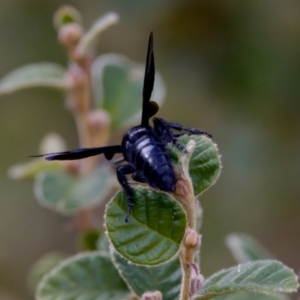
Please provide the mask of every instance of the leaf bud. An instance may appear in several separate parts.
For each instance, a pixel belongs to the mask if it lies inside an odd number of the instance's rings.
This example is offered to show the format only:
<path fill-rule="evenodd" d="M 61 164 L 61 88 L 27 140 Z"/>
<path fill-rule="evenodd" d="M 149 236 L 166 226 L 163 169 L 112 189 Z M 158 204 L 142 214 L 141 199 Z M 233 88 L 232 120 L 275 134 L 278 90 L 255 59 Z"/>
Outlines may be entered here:
<path fill-rule="evenodd" d="M 66 5 L 61 7 L 55 12 L 53 19 L 54 27 L 58 30 L 59 30 L 64 26 L 67 24 L 75 23 L 80 24 L 82 24 L 82 16 L 74 7 Z"/>
<path fill-rule="evenodd" d="M 155 291 L 153 292 L 147 292 L 142 295 L 141 300 L 160 300 L 164 299 L 162 297 L 162 295 L 160 291 Z"/>
<path fill-rule="evenodd" d="M 66 71 L 65 79 L 68 85 L 74 89 L 80 87 L 78 88 L 82 88 L 84 86 L 86 78 L 86 76 L 83 70 L 77 64 L 73 63 L 69 66 L 69 69 L 67 73 Z"/>
<path fill-rule="evenodd" d="M 82 26 L 76 23 L 72 23 L 62 26 L 59 30 L 58 35 L 58 39 L 61 44 L 68 48 L 74 48 L 78 43 L 83 35 L 83 30 Z"/>
<path fill-rule="evenodd" d="M 197 293 L 203 286 L 204 282 L 204 278 L 202 274 L 200 272 L 199 268 L 195 263 L 191 263 L 190 265 L 191 269 L 191 277 L 190 284 L 189 293 L 191 296 Z"/>
<path fill-rule="evenodd" d="M 87 119 L 88 125 L 92 131 L 96 131 L 97 132 L 104 128 L 105 128 L 109 125 L 110 121 L 110 117 L 109 117 L 108 113 L 103 110 L 95 110 L 88 113 Z"/>
<path fill-rule="evenodd" d="M 184 243 L 186 247 L 191 248 L 200 249 L 201 244 L 201 240 L 202 236 L 197 233 L 194 229 L 189 228 L 185 236 Z"/>

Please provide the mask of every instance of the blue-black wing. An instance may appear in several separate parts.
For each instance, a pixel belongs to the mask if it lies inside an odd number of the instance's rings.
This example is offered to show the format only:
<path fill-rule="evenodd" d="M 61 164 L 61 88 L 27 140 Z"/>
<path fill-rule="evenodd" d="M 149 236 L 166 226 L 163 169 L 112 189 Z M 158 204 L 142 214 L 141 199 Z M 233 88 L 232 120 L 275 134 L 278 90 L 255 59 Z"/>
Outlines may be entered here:
<path fill-rule="evenodd" d="M 32 157 L 45 157 L 45 159 L 50 161 L 53 160 L 74 160 L 81 159 L 101 154 L 104 154 L 105 158 L 109 160 L 111 160 L 116 153 L 122 153 L 122 149 L 121 145 L 117 145 L 115 146 L 98 147 L 92 148 L 81 148 L 73 150 L 62 152 L 52 153 L 39 155 L 31 156 Z"/>
<path fill-rule="evenodd" d="M 146 62 L 143 91 L 143 99 L 142 116 L 141 125 L 144 126 L 148 126 L 149 124 L 149 118 L 153 116 L 158 110 L 158 107 L 156 103 L 149 103 L 153 89 L 155 77 L 154 52 L 153 54 L 153 33 L 151 32 L 149 39 L 148 46 Z M 154 110 L 153 108 L 156 104 L 156 108 Z"/>

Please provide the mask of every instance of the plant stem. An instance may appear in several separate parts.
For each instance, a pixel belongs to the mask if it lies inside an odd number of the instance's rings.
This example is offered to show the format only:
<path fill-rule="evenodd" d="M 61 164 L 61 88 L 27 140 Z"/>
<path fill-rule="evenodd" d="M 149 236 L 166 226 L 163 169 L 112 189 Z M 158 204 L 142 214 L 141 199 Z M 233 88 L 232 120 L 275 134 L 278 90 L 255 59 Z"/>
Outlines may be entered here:
<path fill-rule="evenodd" d="M 73 93 L 73 100 L 75 104 L 75 108 L 73 112 L 77 127 L 79 138 L 79 143 L 80 147 L 93 147 L 92 138 L 87 119 L 91 108 L 91 103 L 92 101 L 91 94 L 92 96 L 90 74 L 88 61 L 86 60 L 83 65 L 77 67 L 82 73 L 83 77 L 83 81 L 81 85 L 77 86 Z M 89 229 L 94 227 L 93 214 L 89 209 L 85 209 L 78 212 L 76 216 L 76 220 L 77 228 L 79 232 L 84 232 Z M 80 165 L 79 176 L 85 176 L 89 174 L 93 169 L 96 163 L 95 158 L 91 158 L 80 161 Z"/>
<path fill-rule="evenodd" d="M 187 219 L 187 223 L 186 234 L 182 242 L 179 255 L 183 273 L 182 286 L 179 300 L 188 300 L 192 297 L 190 289 L 191 283 L 191 277 L 192 273 L 191 266 L 194 262 L 194 255 L 197 250 L 196 245 L 190 245 L 186 243 L 186 238 L 188 233 L 191 232 L 196 233 L 196 200 L 194 194 L 192 182 L 190 177 L 188 168 L 189 166 L 189 161 L 195 146 L 195 142 L 191 140 L 188 144 L 186 148 L 188 152 L 180 157 L 180 161 L 181 167 L 181 171 L 178 177 L 176 193 L 174 195 L 175 199 L 181 204 L 183 208 L 186 213 Z"/>
<path fill-rule="evenodd" d="M 75 99 L 78 108 L 74 112 L 74 116 L 76 121 L 79 137 L 80 147 L 93 147 L 93 140 L 90 128 L 88 122 L 88 116 L 93 106 L 92 91 L 92 87 L 90 67 L 90 63 L 87 57 L 78 67 L 80 68 L 83 74 L 83 83 L 78 89 L 74 96 L 78 99 Z M 81 171 L 80 172 L 83 177 L 88 174 L 94 169 L 97 158 L 93 157 L 82 161 Z"/>

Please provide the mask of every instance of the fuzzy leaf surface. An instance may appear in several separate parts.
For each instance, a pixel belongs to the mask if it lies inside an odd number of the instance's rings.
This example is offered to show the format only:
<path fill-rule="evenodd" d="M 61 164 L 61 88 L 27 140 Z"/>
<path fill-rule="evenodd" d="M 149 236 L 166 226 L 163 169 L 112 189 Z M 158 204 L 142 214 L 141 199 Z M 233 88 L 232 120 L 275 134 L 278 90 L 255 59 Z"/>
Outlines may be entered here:
<path fill-rule="evenodd" d="M 91 27 L 83 36 L 79 42 L 79 43 L 76 50 L 81 55 L 85 55 L 86 57 L 91 50 L 92 50 L 94 45 L 101 34 L 110 27 L 118 22 L 119 18 L 117 14 L 113 12 L 110 12 L 100 17 L 95 21 Z"/>
<path fill-rule="evenodd" d="M 64 77 L 66 70 L 65 68 L 57 64 L 53 63 L 45 63 L 33 63 L 19 68 L 6 75 L 0 82 L 0 95 L 8 94 L 14 92 L 24 89 L 28 88 L 37 87 L 49 87 L 61 90 L 66 90 L 68 87 Z"/>
<path fill-rule="evenodd" d="M 195 299 L 201 300 L 211 299 L 219 295 L 231 293 L 251 292 L 262 293 L 288 293 L 295 292 L 298 287 L 297 277 L 293 271 L 279 262 L 274 260 L 261 260 L 253 262 L 249 262 L 227 269 L 222 270 L 213 275 L 206 280 L 203 287 L 200 291 Z"/>
<path fill-rule="evenodd" d="M 231 234 L 226 237 L 226 244 L 235 259 L 239 263 L 241 263 L 263 259 L 269 259 L 273 257 L 259 242 L 249 235 L 245 234 Z"/>
<path fill-rule="evenodd" d="M 191 177 L 193 185 L 195 195 L 198 195 L 211 186 L 217 179 L 220 173 L 221 167 L 221 163 L 220 158 L 217 147 L 210 138 L 203 135 L 184 135 L 186 136 L 179 137 L 178 140 L 181 145 L 186 146 L 190 140 L 194 140 L 196 143 L 195 149 L 190 160 L 189 167 L 189 173 Z M 179 158 L 181 154 L 175 147 L 169 144 L 168 147 L 174 165 L 179 167 Z"/>
<path fill-rule="evenodd" d="M 120 129 L 124 130 L 124 127 L 128 127 L 140 122 L 142 106 L 142 95 L 145 65 L 135 63 L 122 56 L 113 54 L 107 54 L 99 57 L 94 63 L 92 67 L 93 81 L 94 96 L 98 104 L 98 108 L 103 108 L 108 111 L 111 118 L 111 124 L 114 129 Z M 165 87 L 162 79 L 158 72 L 156 73 L 155 84 L 151 99 L 158 103 L 159 105 L 162 104 L 165 94 Z"/>
<path fill-rule="evenodd" d="M 58 266 L 53 269 L 43 278 L 38 287 L 36 298 L 39 300 L 73 300 L 77 299 L 94 300 L 117 300 L 124 299 L 129 293 L 126 285 L 119 275 L 113 264 L 112 264 L 110 256 L 102 254 L 98 252 L 86 252 L 75 256 L 61 262 Z"/>
<path fill-rule="evenodd" d="M 151 267 L 139 266 L 131 264 L 129 262 L 114 251 L 113 252 L 114 262 L 116 265 L 122 278 L 126 281 L 128 285 L 137 295 L 141 297 L 145 292 L 150 291 L 161 291 L 164 300 L 174 300 L 179 299 L 182 277 L 182 273 L 179 259 L 177 257 L 165 263 L 158 266 Z"/>
<path fill-rule="evenodd" d="M 112 185 L 112 178 L 111 169 L 105 165 L 101 165 L 94 170 L 94 172 L 87 176 L 83 177 L 78 177 L 68 174 L 61 170 L 46 171 L 38 174 L 35 179 L 34 188 L 35 194 L 40 204 L 56 211 L 62 214 L 68 215 L 73 214 L 84 208 L 93 206 L 101 202 L 109 193 Z"/>
<path fill-rule="evenodd" d="M 55 161 L 48 162 L 43 159 L 38 159 L 27 162 L 15 164 L 9 168 L 8 172 L 8 176 L 13 179 L 20 180 L 18 179 L 32 178 L 42 171 L 51 170 L 56 170 L 61 168 L 61 164 L 59 162 Z"/>
<path fill-rule="evenodd" d="M 106 213 L 106 226 L 109 238 L 116 250 L 123 256 L 133 263 L 143 265 L 155 265 L 160 264 L 172 258 L 178 252 L 180 244 L 185 232 L 186 224 L 186 216 L 179 204 L 166 194 L 146 188 L 138 187 L 134 189 L 134 208 L 127 224 L 124 220 L 127 213 L 127 201 L 124 192 L 118 192 L 107 206 Z"/>
<path fill-rule="evenodd" d="M 290 299 L 281 294 L 273 295 L 262 294 L 254 293 L 236 293 L 238 294 L 233 294 L 222 296 L 220 296 L 213 299 L 217 300 L 288 300 Z"/>
<path fill-rule="evenodd" d="M 46 274 L 52 269 L 59 264 L 62 260 L 66 258 L 66 256 L 60 253 L 52 252 L 54 253 L 49 253 L 45 255 L 36 262 L 31 268 L 28 276 L 28 280 L 30 287 L 34 290 L 35 290 L 38 284 L 44 275 Z"/>

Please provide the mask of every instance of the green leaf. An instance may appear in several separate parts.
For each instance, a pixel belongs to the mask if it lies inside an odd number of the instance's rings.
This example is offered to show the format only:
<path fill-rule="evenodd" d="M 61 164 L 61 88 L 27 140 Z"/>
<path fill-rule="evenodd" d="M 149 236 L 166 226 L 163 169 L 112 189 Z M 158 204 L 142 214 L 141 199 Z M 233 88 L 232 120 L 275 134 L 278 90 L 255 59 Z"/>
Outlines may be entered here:
<path fill-rule="evenodd" d="M 67 83 L 64 77 L 66 69 L 59 65 L 54 63 L 34 63 L 19 68 L 13 71 L 4 77 L 0 82 L 0 95 L 8 94 L 24 89 L 35 87 L 49 87 L 61 90 L 66 90 L 68 87 Z"/>
<path fill-rule="evenodd" d="M 297 277 L 293 271 L 279 262 L 274 260 L 259 260 L 261 261 L 250 262 L 238 265 L 238 266 L 222 270 L 208 278 L 195 299 L 202 300 L 212 299 L 212 298 L 222 294 L 246 292 L 267 293 L 277 293 L 281 292 L 288 293 L 295 292 L 298 287 Z"/>
<path fill-rule="evenodd" d="M 107 206 L 106 213 L 106 226 L 109 238 L 117 251 L 123 256 L 135 264 L 148 265 L 156 265 L 164 262 L 175 256 L 179 249 L 180 244 L 185 232 L 186 224 L 186 216 L 179 204 L 167 195 L 167 194 L 149 189 L 139 187 L 134 190 L 134 208 L 127 224 L 124 220 L 127 213 L 127 201 L 124 192 L 118 192 Z"/>
<path fill-rule="evenodd" d="M 85 250 L 93 251 L 98 249 L 98 243 L 99 239 L 103 233 L 99 230 L 95 229 L 90 229 L 84 232 L 79 236 L 80 240 L 80 249 Z"/>
<path fill-rule="evenodd" d="M 286 296 L 280 294 L 276 295 L 270 295 L 254 293 L 246 293 L 240 294 L 242 293 L 236 293 L 238 294 L 234 294 L 222 296 L 220 296 L 213 299 L 220 300 L 287 300 L 290 298 L 284 297 Z"/>
<path fill-rule="evenodd" d="M 94 206 L 104 200 L 110 191 L 112 186 L 113 179 L 110 167 L 102 164 L 95 169 L 94 172 L 87 176 L 81 178 L 64 172 L 63 170 L 52 171 L 48 171 L 40 173 L 35 177 L 34 189 L 36 197 L 41 205 L 45 206 L 58 212 L 67 215 L 73 214 L 82 209 Z"/>
<path fill-rule="evenodd" d="M 259 242 L 249 235 L 245 234 L 231 234 L 226 237 L 226 244 L 235 259 L 239 263 L 241 263 L 263 259 L 269 259 L 273 257 Z"/>
<path fill-rule="evenodd" d="M 125 298 L 129 293 L 125 283 L 120 277 L 117 271 L 113 265 L 109 256 L 98 252 L 89 252 L 87 253 L 79 254 L 66 260 L 61 263 L 47 274 L 40 283 L 37 290 L 36 299 L 41 300 L 69 300 L 74 299 L 97 300 L 119 300 Z"/>
<path fill-rule="evenodd" d="M 190 140 L 194 140 L 196 143 L 196 145 L 189 164 L 189 171 L 192 181 L 195 195 L 198 195 L 215 183 L 220 173 L 221 167 L 221 163 L 220 158 L 217 147 L 210 138 L 203 135 L 186 135 L 177 139 L 181 145 L 186 146 Z M 168 147 L 174 165 L 179 168 L 179 158 L 181 154 L 179 150 L 174 147 L 175 146 L 169 144 Z"/>
<path fill-rule="evenodd" d="M 65 5 L 61 7 L 55 12 L 53 19 L 53 21 L 55 28 L 59 30 L 62 27 L 67 24 L 74 23 L 82 24 L 82 17 L 78 10 L 77 11 L 74 7 L 67 5 Z"/>
<path fill-rule="evenodd" d="M 61 165 L 59 162 L 55 161 L 48 162 L 43 159 L 37 159 L 24 163 L 19 163 L 14 165 L 9 168 L 8 172 L 8 176 L 13 179 L 20 180 L 18 179 L 32 178 L 42 171 L 51 170 L 56 170 L 61 169 Z"/>
<path fill-rule="evenodd" d="M 182 277 L 182 273 L 179 259 L 177 257 L 161 265 L 152 267 L 138 266 L 130 263 L 114 251 L 112 253 L 114 260 L 113 260 L 120 274 L 127 284 L 138 296 L 142 296 L 144 292 L 151 291 L 161 291 L 164 300 L 174 300 L 179 299 Z"/>
<path fill-rule="evenodd" d="M 8 176 L 14 179 L 18 179 L 33 178 L 36 174 L 47 170 L 51 170 L 62 169 L 62 164 L 58 161 L 54 161 L 48 162 L 42 158 L 35 158 L 28 162 L 24 163 L 19 163 L 12 166 L 8 171 Z M 48 133 L 43 139 L 40 145 L 40 153 L 51 153 L 65 151 L 66 148 L 65 143 L 61 136 L 55 133 Z"/>
<path fill-rule="evenodd" d="M 49 253 L 44 256 L 35 263 L 30 270 L 28 276 L 28 281 L 30 286 L 34 291 L 42 278 L 42 277 L 52 269 L 59 264 L 59 262 L 65 259 L 65 255 L 64 255 L 60 253 Z"/>
<path fill-rule="evenodd" d="M 132 126 L 141 119 L 142 101 L 142 94 L 145 64 L 137 64 L 120 55 L 108 54 L 99 57 L 94 63 L 92 67 L 93 81 L 93 86 L 96 100 L 100 108 L 103 108 L 108 111 L 111 117 L 112 127 L 116 129 Z M 159 73 L 156 73 L 154 89 L 152 95 L 152 99 L 160 105 L 162 104 L 165 94 L 165 89 L 163 81 Z"/>
<path fill-rule="evenodd" d="M 102 16 L 94 22 L 92 26 L 84 35 L 79 42 L 76 51 L 79 55 L 86 56 L 89 54 L 100 35 L 106 30 L 113 25 L 114 25 L 119 21 L 119 17 L 118 14 L 114 13 L 113 11 Z"/>
<path fill-rule="evenodd" d="M 111 245 L 111 244 L 106 234 L 103 232 L 99 238 L 97 242 L 97 249 L 102 252 L 106 252 L 108 254 L 110 253 Z"/>

